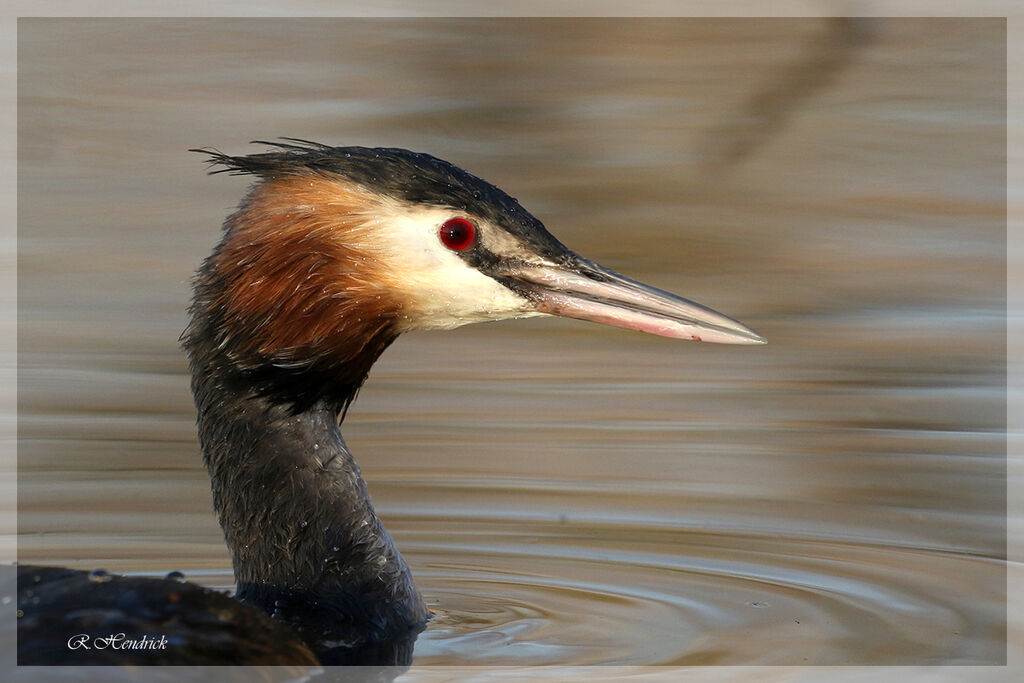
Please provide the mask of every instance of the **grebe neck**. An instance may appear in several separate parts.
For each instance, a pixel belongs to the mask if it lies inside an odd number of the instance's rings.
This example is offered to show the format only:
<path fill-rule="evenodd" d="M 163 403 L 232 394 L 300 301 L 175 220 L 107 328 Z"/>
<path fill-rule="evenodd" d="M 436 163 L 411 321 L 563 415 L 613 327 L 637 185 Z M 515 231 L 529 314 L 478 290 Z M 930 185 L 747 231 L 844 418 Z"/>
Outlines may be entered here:
<path fill-rule="evenodd" d="M 405 563 L 374 510 L 361 472 L 340 433 L 340 419 L 363 378 L 354 383 L 351 396 L 336 396 L 334 401 L 321 400 L 300 410 L 254 391 L 242 373 L 226 373 L 227 364 L 218 349 L 193 344 L 190 349 L 193 367 L 193 390 L 198 411 L 199 439 L 212 484 L 213 500 L 232 558 L 240 600 L 259 607 L 308 635 L 312 631 L 324 632 L 323 639 L 354 641 L 380 641 L 421 628 L 428 614 Z"/>

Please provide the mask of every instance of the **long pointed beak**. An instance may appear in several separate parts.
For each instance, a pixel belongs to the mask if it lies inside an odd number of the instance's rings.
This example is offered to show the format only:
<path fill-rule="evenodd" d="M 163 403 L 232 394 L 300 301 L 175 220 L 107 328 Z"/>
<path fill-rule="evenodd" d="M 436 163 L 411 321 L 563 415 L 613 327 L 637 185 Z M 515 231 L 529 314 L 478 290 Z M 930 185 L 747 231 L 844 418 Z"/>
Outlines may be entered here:
<path fill-rule="evenodd" d="M 523 267 L 505 276 L 515 288 L 530 298 L 539 312 L 594 322 L 674 338 L 708 342 L 738 344 L 765 344 L 766 340 L 750 328 L 735 320 L 694 302 L 630 279 L 573 254 L 575 262 L 568 266 L 533 265 Z"/>

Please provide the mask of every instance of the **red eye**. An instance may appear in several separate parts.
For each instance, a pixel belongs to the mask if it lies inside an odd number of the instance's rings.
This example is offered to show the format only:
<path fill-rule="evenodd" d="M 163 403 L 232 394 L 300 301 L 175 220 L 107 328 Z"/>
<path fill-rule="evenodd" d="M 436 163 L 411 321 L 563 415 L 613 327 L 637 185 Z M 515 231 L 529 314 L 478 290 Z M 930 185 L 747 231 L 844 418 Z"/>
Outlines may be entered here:
<path fill-rule="evenodd" d="M 455 251 L 461 251 L 472 245 L 475 239 L 475 226 L 468 220 L 464 218 L 451 218 L 444 223 L 440 228 L 439 237 L 445 246 Z"/>

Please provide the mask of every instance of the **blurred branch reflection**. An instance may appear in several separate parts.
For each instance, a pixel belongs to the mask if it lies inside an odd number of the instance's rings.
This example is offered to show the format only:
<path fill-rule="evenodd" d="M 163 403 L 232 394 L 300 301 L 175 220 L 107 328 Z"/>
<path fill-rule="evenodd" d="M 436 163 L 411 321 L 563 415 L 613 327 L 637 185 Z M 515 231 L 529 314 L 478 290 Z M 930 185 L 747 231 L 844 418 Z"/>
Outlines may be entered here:
<path fill-rule="evenodd" d="M 826 20 L 824 31 L 810 40 L 798 60 L 746 99 L 741 106 L 711 129 L 698 148 L 699 163 L 705 173 L 721 173 L 746 159 L 782 129 L 796 112 L 806 101 L 831 83 L 837 75 L 855 61 L 858 52 L 872 41 L 876 34 L 878 20 L 873 18 L 835 17 Z"/>

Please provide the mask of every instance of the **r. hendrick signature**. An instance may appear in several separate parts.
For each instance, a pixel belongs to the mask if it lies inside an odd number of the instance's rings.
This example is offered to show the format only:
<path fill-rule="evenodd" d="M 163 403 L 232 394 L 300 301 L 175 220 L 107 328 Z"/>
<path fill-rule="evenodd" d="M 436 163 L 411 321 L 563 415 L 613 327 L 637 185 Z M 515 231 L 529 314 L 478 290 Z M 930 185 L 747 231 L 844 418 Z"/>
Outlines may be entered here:
<path fill-rule="evenodd" d="M 67 646 L 70 650 L 104 650 L 108 649 L 115 650 L 165 650 L 168 642 L 164 634 L 159 637 L 144 635 L 140 638 L 128 638 L 124 632 L 105 636 L 93 637 L 87 634 L 77 634 L 68 639 Z"/>

